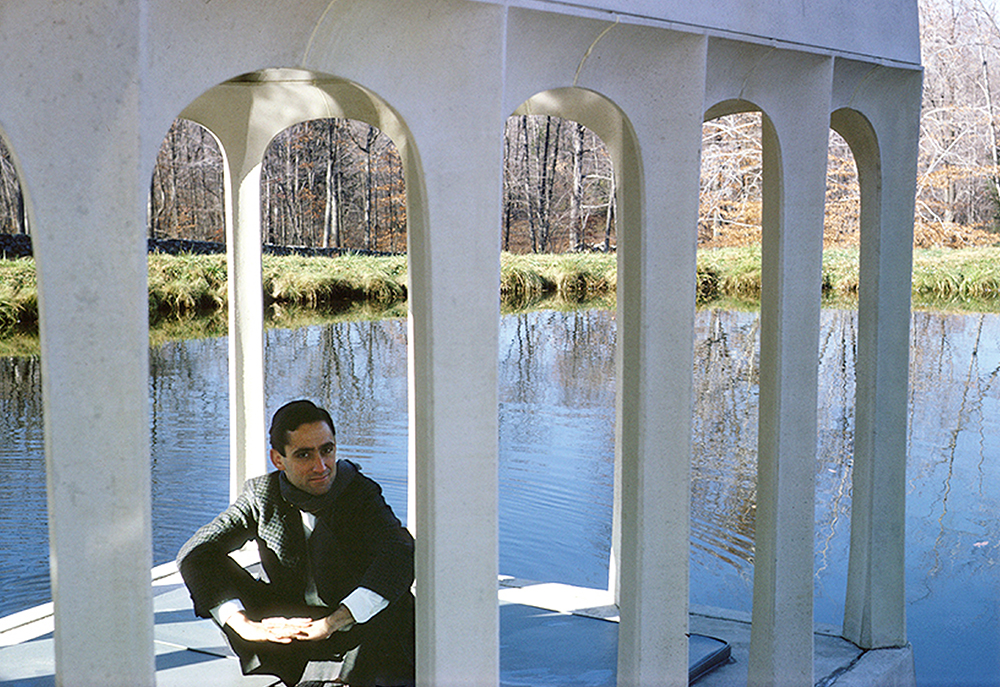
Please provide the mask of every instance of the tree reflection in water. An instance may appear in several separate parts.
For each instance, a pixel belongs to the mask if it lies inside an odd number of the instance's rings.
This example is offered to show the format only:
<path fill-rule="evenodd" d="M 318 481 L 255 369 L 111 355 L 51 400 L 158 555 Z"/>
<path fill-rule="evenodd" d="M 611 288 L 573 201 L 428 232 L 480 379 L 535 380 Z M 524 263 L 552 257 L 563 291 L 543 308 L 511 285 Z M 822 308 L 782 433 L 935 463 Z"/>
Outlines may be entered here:
<path fill-rule="evenodd" d="M 920 683 L 946 682 L 960 669 L 962 684 L 994 684 L 1000 669 L 1000 442 L 1000 315 L 915 312 L 912 319 L 907 492 L 907 612 Z M 523 577 L 598 587 L 606 585 L 610 542 L 615 410 L 615 317 L 611 310 L 543 311 L 502 317 L 499 342 L 500 572 Z M 755 496 L 760 321 L 756 312 L 701 310 L 696 317 L 692 473 L 692 602 L 749 611 L 751 597 Z M 389 503 L 405 519 L 407 466 L 406 322 L 400 320 L 347 322 L 267 331 L 266 390 L 269 411 L 292 397 L 308 396 L 332 408 L 338 423 L 338 449 L 382 483 Z M 220 510 L 228 498 L 228 396 L 226 339 L 213 338 L 169 343 L 150 349 L 150 393 L 155 563 L 168 561 L 192 530 Z M 37 357 L 0 359 L 0 562 L 0 615 L 49 599 L 40 369 Z M 816 474 L 816 620 L 835 624 L 841 621 L 848 551 L 857 313 L 824 309 L 821 323 Z"/>

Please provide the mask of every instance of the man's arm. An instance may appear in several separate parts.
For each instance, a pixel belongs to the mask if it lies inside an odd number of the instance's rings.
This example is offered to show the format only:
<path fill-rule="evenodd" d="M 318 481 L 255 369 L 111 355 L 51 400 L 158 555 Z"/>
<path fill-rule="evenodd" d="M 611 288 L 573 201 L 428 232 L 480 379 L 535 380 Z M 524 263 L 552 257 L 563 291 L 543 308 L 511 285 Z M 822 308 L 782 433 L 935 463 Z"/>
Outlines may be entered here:
<path fill-rule="evenodd" d="M 199 529 L 182 547 L 177 558 L 178 568 L 191 594 L 196 614 L 201 617 L 209 617 L 226 602 L 240 599 L 239 586 L 244 583 L 253 584 L 252 576 L 230 557 L 229 553 L 238 549 L 255 536 L 256 527 L 248 491 L 244 490 L 238 499 L 211 522 Z"/>
<path fill-rule="evenodd" d="M 373 611 L 372 616 L 411 588 L 414 576 L 414 543 L 411 534 L 402 525 L 384 499 L 380 486 L 369 478 L 360 475 L 366 485 L 360 489 L 352 503 L 350 526 L 360 540 L 368 541 L 373 557 L 357 583 L 358 589 L 368 590 L 383 599 L 386 603 Z M 343 600 L 349 603 L 353 593 Z"/>
<path fill-rule="evenodd" d="M 364 587 L 358 587 L 341 601 L 342 605 L 346 606 L 357 623 L 365 623 L 378 613 L 389 605 L 389 601 L 377 593 Z"/>
<path fill-rule="evenodd" d="M 348 607 L 342 604 L 332 614 L 318 619 L 274 617 L 265 618 L 258 622 L 248 619 L 242 610 L 237 611 L 228 616 L 225 623 L 246 641 L 266 641 L 286 644 L 295 641 L 324 641 L 336 632 L 349 630 L 356 622 Z"/>

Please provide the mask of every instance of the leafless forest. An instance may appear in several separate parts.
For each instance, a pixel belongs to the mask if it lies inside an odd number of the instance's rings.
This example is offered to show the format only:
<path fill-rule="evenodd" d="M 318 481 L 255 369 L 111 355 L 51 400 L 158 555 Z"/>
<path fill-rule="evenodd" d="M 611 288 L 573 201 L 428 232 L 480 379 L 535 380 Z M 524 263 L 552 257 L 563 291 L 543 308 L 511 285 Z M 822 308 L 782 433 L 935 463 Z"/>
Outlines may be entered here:
<path fill-rule="evenodd" d="M 980 0 L 921 0 L 921 37 L 925 73 L 915 220 L 915 245 L 923 247 L 984 245 L 1000 241 L 1000 171 L 995 102 L 1000 98 L 1000 28 Z M 261 171 L 264 243 L 401 252 L 406 248 L 405 189 L 399 155 L 393 143 L 377 129 L 360 122 L 330 119 L 306 122 L 282 132 L 268 148 Z M 606 147 L 592 132 L 576 122 L 540 116 L 511 116 L 504 130 L 504 183 L 500 230 L 503 249 L 515 252 L 556 252 L 615 249 L 614 177 Z M 165 138 L 149 185 L 149 237 L 224 242 L 222 156 L 212 135 L 198 125 L 177 119 Z M 761 212 L 761 115 L 745 114 L 714 119 L 703 126 L 699 244 L 705 246 L 739 245 L 759 241 Z M 827 184 L 825 242 L 828 246 L 856 244 L 859 207 L 858 184 L 848 144 L 831 130 Z M 17 234 L 27 232 L 23 201 L 11 157 L 0 140 L 0 233 Z"/>

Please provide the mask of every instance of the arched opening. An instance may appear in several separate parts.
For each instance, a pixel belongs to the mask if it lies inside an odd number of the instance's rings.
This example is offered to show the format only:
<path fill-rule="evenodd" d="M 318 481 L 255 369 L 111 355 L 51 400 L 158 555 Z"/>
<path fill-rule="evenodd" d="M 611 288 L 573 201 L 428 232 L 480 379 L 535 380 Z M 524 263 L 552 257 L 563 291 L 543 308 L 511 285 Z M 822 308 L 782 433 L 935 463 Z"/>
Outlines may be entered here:
<path fill-rule="evenodd" d="M 856 371 L 858 359 L 858 270 L 861 192 L 854 156 L 850 146 L 834 127 L 830 129 L 828 147 L 824 220 L 822 303 L 820 329 L 817 398 L 816 508 L 814 613 L 817 622 L 842 624 L 844 615 L 845 586 L 851 531 L 851 485 L 854 450 Z"/>
<path fill-rule="evenodd" d="M 290 319 L 287 307 L 264 309 L 262 300 L 255 323 L 240 324 L 244 336 L 260 341 L 258 370 L 236 380 L 227 365 L 227 329 L 233 334 L 233 317 L 227 326 L 224 316 L 234 290 L 231 281 L 243 265 L 234 256 L 234 236 L 258 256 L 248 279 L 261 282 L 261 259 L 268 270 L 267 305 L 308 306 L 309 312 L 342 307 L 341 300 L 360 297 L 329 256 L 364 249 L 366 240 L 381 248 L 406 249 L 405 208 L 401 157 L 391 139 L 370 123 L 324 115 L 360 114 L 378 123 L 365 108 L 361 89 L 340 80 L 295 71 L 273 70 L 228 81 L 194 102 L 173 124 L 163 141 L 150 187 L 150 269 L 152 337 L 151 370 L 155 559 L 169 561 L 192 530 L 209 519 L 235 496 L 219 485 L 238 481 L 226 456 L 232 400 L 257 381 L 261 417 L 255 425 L 265 425 L 263 397 L 267 382 L 274 411 L 297 386 L 278 376 L 264 374 L 265 367 L 279 367 L 289 374 L 282 355 L 302 356 L 294 341 L 271 344 L 283 334 L 263 328 L 263 317 L 280 317 L 284 327 L 317 323 L 316 315 Z M 205 447 L 206 437 L 217 445 L 209 452 L 223 461 L 198 481 L 210 493 L 189 502 L 199 506 L 176 507 L 181 499 L 170 494 L 185 482 L 177 478 Z M 260 182 L 257 193 L 243 185 L 243 191 L 259 198 L 258 222 L 238 228 L 239 202 L 232 200 L 233 178 L 255 170 Z M 346 388 L 358 383 L 331 379 L 330 370 L 354 370 L 354 364 L 339 365 L 330 342 L 343 337 L 313 332 L 306 338 L 328 340 L 319 381 Z M 392 397 L 406 417 L 406 326 L 390 336 L 402 365 L 403 392 Z M 390 285 L 389 306 L 406 297 L 405 263 Z M 233 168 L 232 153 L 249 148 L 259 156 L 246 169 Z M 256 98 L 280 109 L 257 117 L 245 109 Z M 327 390 L 309 387 L 298 394 L 334 402 Z M 402 447 L 402 511 L 405 515 L 406 445 L 404 432 Z M 191 426 L 193 420 L 216 427 L 208 434 Z M 345 334 L 349 350 L 358 332 Z M 267 463 L 259 461 L 256 471 L 267 470 Z M 300 265 L 289 252 L 302 256 Z M 199 319 L 181 315 L 209 315 Z"/>
<path fill-rule="evenodd" d="M 153 246 L 166 249 L 176 242 L 175 270 L 215 271 L 228 286 L 217 306 L 229 306 L 228 339 L 221 336 L 168 341 L 151 352 L 154 550 L 173 556 L 194 531 L 220 513 L 236 497 L 230 487 L 268 470 L 266 443 L 259 438 L 275 410 L 289 400 L 305 397 L 330 410 L 337 428 L 338 456 L 356 461 L 378 482 L 398 518 L 406 522 L 408 501 L 408 378 L 405 261 L 407 235 L 403 168 L 407 161 L 381 126 L 407 141 L 400 120 L 368 92 L 343 80 L 297 71 L 277 70 L 246 75 L 213 88 L 182 112 L 163 145 L 168 157 L 186 163 L 164 169 L 151 185 L 160 198 L 178 198 L 178 212 L 166 203 L 151 202 Z M 353 296 L 346 273 L 356 268 L 351 253 L 376 252 L 397 252 L 397 311 L 387 326 L 361 315 L 331 323 L 324 315 L 341 295 Z M 313 316 L 265 328 L 265 308 L 280 303 L 308 305 Z M 213 216 L 200 231 L 184 198 Z M 205 154 L 198 142 L 218 143 L 217 151 Z M 186 181 L 188 187 L 168 186 L 165 179 Z M 186 134 L 190 146 L 174 142 Z M 305 283 L 312 291 L 295 290 Z M 199 165 L 214 166 L 207 174 Z M 191 255 L 203 249 L 210 255 Z"/>
<path fill-rule="evenodd" d="M 750 611 L 754 572 L 761 347 L 762 221 L 764 206 L 762 139 L 765 116 L 739 103 L 715 107 L 703 127 L 702 183 L 699 228 L 699 277 L 701 302 L 696 319 L 695 420 L 692 480 L 692 603 Z M 816 621 L 836 624 L 842 621 L 850 515 L 850 487 L 854 432 L 855 361 L 857 356 L 857 263 L 860 228 L 860 188 L 851 148 L 835 129 L 830 132 L 827 161 L 822 294 L 818 364 L 814 600 Z"/>
<path fill-rule="evenodd" d="M 499 389 L 499 442 L 500 574 L 537 582 L 555 582 L 596 589 L 607 588 L 614 476 L 615 362 L 614 273 L 615 269 L 614 172 L 610 154 L 601 138 L 584 124 L 557 115 L 520 113 L 508 118 L 504 132 L 504 175 L 501 235 L 502 254 Z"/>
<path fill-rule="evenodd" d="M 186 398 L 197 407 L 158 411 L 157 392 L 154 387 L 153 449 L 155 470 L 159 422 L 212 415 L 221 429 L 211 436 L 225 442 L 225 427 L 231 426 L 234 462 L 228 471 L 231 499 L 246 476 L 267 470 L 267 464 L 249 444 L 263 445 L 265 385 L 274 387 L 273 410 L 294 390 L 265 376 L 264 314 L 281 317 L 284 327 L 317 321 L 315 316 L 289 319 L 288 306 L 328 309 L 367 295 L 356 284 L 379 290 L 380 312 L 406 298 L 405 257 L 354 280 L 329 256 L 347 252 L 405 251 L 407 237 L 403 160 L 391 137 L 375 125 L 383 125 L 404 141 L 406 134 L 397 117 L 363 89 L 340 79 L 294 70 L 265 70 L 223 83 L 197 99 L 176 120 L 164 140 L 150 186 L 150 241 L 156 253 L 180 253 L 151 256 L 151 312 L 174 325 L 178 313 L 201 310 L 222 314 L 229 305 L 229 324 L 211 316 L 206 327 L 182 332 L 172 329 L 153 340 L 189 339 L 193 330 L 217 336 L 229 329 L 229 350 L 216 365 L 203 359 L 212 347 L 205 339 L 196 344 L 202 351 L 179 370 L 153 352 L 152 378 L 168 385 L 175 372 L 190 377 L 192 366 L 200 366 L 212 379 Z M 402 339 L 402 408 L 405 418 L 405 327 L 389 339 Z M 229 384 L 221 373 L 230 358 Z M 313 397 L 329 399 L 329 395 L 310 388 Z M 247 455 L 254 455 L 254 467 L 246 468 Z M 167 482 L 154 476 L 154 488 Z M 248 423 L 247 412 L 260 418 Z M 170 434 L 186 436 L 182 427 Z M 273 364 L 281 355 L 267 354 Z"/>
<path fill-rule="evenodd" d="M 36 273 L 29 230 L 27 206 L 15 157 L 4 135 L 0 132 L 0 430 L 5 438 L 0 449 L 0 504 L 0 585 L 5 591 L 0 603 L 0 618 L 50 601 L 49 553 L 41 380 Z"/>
<path fill-rule="evenodd" d="M 402 142 L 399 153 L 402 168 L 415 169 L 416 161 L 407 151 L 408 134 L 399 117 L 373 94 L 346 80 L 301 70 L 273 69 L 239 76 L 206 92 L 181 113 L 181 117 L 204 125 L 219 141 L 225 164 L 224 182 L 230 346 L 230 386 L 232 475 L 230 489 L 233 498 L 246 476 L 266 472 L 267 464 L 257 448 L 265 444 L 264 361 L 263 319 L 265 310 L 264 281 L 261 271 L 263 245 L 270 237 L 303 244 L 308 233 L 321 246 L 332 239 L 331 218 L 341 217 L 339 208 L 332 207 L 338 199 L 325 182 L 338 178 L 337 168 L 330 159 L 333 127 L 320 131 L 320 125 L 304 123 L 341 118 L 367 123 L 369 133 L 380 128 L 391 139 Z M 265 155 L 274 138 L 291 127 L 297 127 L 280 139 L 277 151 L 287 151 L 279 166 L 265 165 Z M 310 157 L 307 142 L 319 133 L 325 134 L 327 156 Z M 369 217 L 374 216 L 378 198 L 370 178 L 366 199 Z M 316 182 L 323 187 L 322 199 L 308 198 L 317 191 L 306 182 Z M 366 239 L 370 244 L 379 242 L 371 223 Z M 387 197 L 400 196 L 398 178 Z M 287 171 L 287 180 L 266 169 Z M 400 244 L 399 231 L 392 238 Z M 307 232 L 306 219 L 312 221 Z"/>
<path fill-rule="evenodd" d="M 603 288 L 616 288 L 619 315 L 605 309 L 590 323 L 577 316 L 556 315 L 546 323 L 556 328 L 557 346 L 569 346 L 568 352 L 547 351 L 554 364 L 579 392 L 586 386 L 589 395 L 575 420 L 564 408 L 550 408 L 549 415 L 524 424 L 531 404 L 524 396 L 523 376 L 541 372 L 523 368 L 525 349 L 540 353 L 538 333 L 531 333 L 524 322 L 515 322 L 507 335 L 501 325 L 501 372 L 511 385 L 507 394 L 501 379 L 501 452 L 525 447 L 533 441 L 577 436 L 582 443 L 565 464 L 552 471 L 547 480 L 561 482 L 552 495 L 536 494 L 521 506 L 542 518 L 546 501 L 557 508 L 565 505 L 565 477 L 597 468 L 589 477 L 591 493 L 572 495 L 569 500 L 591 503 L 580 512 L 590 512 L 598 523 L 611 505 L 611 519 L 585 535 L 590 572 L 572 571 L 563 581 L 590 587 L 607 585 L 617 594 L 618 512 L 616 454 L 623 449 L 615 429 L 621 409 L 608 375 L 623 353 L 614 329 L 622 327 L 619 267 L 622 257 L 622 226 L 637 217 L 638 176 L 634 144 L 624 114 L 601 95 L 576 87 L 543 92 L 527 100 L 507 121 L 505 131 L 504 217 L 501 232 L 502 245 L 531 253 L 543 249 L 572 251 L 596 244 L 598 254 L 605 244 L 616 254 L 600 256 L 600 275 L 559 275 L 560 267 L 548 276 L 554 288 L 561 281 L 570 288 L 562 295 L 572 302 L 586 301 L 588 284 L 600 282 Z M 550 579 L 565 575 L 549 563 L 543 540 L 518 529 L 516 538 L 533 544 L 543 556 L 524 568 Z M 501 474 L 501 498 L 506 478 L 520 485 L 523 466 L 514 465 L 509 474 Z M 504 570 L 503 565 L 522 566 L 513 550 L 508 560 L 501 549 L 501 574 L 520 574 L 515 570 Z M 506 508 L 518 506 L 501 499 L 501 542 L 512 524 L 505 522 Z M 615 416 L 601 416 L 599 398 L 617 408 Z M 501 268 L 501 290 L 517 291 L 506 286 L 512 262 Z M 610 570 L 600 553 L 610 543 Z M 597 354 L 586 355 L 582 346 L 596 346 Z M 582 191 L 590 185 L 591 201 Z M 505 469 L 506 456 L 501 456 L 501 471 Z M 573 293 L 574 284 L 581 287 L 581 293 Z M 551 385 L 539 391 L 550 394 Z M 571 422 L 583 422 L 573 430 Z"/>
<path fill-rule="evenodd" d="M 698 305 L 695 318 L 694 408 L 691 475 L 691 603 L 749 612 L 753 577 L 754 531 L 757 491 L 757 420 L 760 366 L 760 265 L 763 201 L 762 114 L 745 105 L 732 107 L 733 112 L 709 118 L 703 123 L 698 232 Z"/>
<path fill-rule="evenodd" d="M 589 251 L 609 252 L 615 248 L 614 206 L 615 191 L 613 169 L 610 156 L 602 140 L 584 124 L 554 116 L 522 114 L 507 119 L 504 132 L 504 192 L 501 243 L 503 251 L 518 253 L 559 253 Z"/>

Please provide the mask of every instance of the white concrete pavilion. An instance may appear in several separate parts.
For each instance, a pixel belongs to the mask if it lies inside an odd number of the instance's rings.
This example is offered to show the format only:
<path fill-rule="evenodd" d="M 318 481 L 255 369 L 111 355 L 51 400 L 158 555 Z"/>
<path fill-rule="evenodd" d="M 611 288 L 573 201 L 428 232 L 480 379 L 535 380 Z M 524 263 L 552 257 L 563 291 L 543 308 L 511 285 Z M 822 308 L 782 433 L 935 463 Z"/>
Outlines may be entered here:
<path fill-rule="evenodd" d="M 583 122 L 602 137 L 614 156 L 619 197 L 619 391 L 613 587 L 621 609 L 618 679 L 620 685 L 686 684 L 692 343 L 701 122 L 736 111 L 762 111 L 765 179 L 758 498 L 749 684 L 810 685 L 813 681 L 813 521 L 821 242 L 828 133 L 833 126 L 852 147 L 861 177 L 861 285 L 851 552 L 843 636 L 865 649 L 906 646 L 903 586 L 905 431 L 912 218 L 921 80 L 916 0 L 723 0 L 713 3 L 665 3 L 652 0 L 419 0 L 81 0 L 4 0 L 0 13 L 0 129 L 14 155 L 27 199 L 39 276 L 57 684 L 153 685 L 146 286 L 146 200 L 154 158 L 169 124 L 180 114 L 203 123 L 219 138 L 226 158 L 231 292 L 231 383 L 234 480 L 264 470 L 258 178 L 263 147 L 278 130 L 310 118 L 343 115 L 375 124 L 395 140 L 406 169 L 410 271 L 411 524 L 418 536 L 418 682 L 431 686 L 496 684 L 498 669 L 497 550 L 497 342 L 502 133 L 505 118 L 516 112 L 552 114 Z"/>

